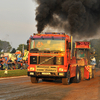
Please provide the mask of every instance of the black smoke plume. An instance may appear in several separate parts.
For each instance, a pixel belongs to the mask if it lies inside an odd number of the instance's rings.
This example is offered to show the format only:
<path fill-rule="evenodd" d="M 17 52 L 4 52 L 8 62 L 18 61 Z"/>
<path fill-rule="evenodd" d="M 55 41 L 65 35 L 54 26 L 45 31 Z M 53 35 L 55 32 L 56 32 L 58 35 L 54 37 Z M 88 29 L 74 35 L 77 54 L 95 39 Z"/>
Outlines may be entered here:
<path fill-rule="evenodd" d="M 97 31 L 100 27 L 100 0 L 34 0 L 38 3 L 38 7 L 36 9 L 36 15 L 37 27 L 37 31 L 42 32 L 46 26 L 49 26 L 55 28 L 62 29 L 66 32 L 70 32 L 71 35 L 76 36 L 76 35 L 82 37 L 82 36 L 87 37 L 91 37 L 95 35 L 96 35 Z"/>

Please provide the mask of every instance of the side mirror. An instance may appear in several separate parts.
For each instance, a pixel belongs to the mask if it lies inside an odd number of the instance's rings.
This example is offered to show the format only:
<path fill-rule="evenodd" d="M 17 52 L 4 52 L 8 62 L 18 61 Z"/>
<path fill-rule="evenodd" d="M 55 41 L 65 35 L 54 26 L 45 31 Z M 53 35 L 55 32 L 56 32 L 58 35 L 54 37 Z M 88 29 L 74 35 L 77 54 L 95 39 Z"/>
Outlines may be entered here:
<path fill-rule="evenodd" d="M 27 51 L 29 51 L 29 40 L 27 40 Z"/>

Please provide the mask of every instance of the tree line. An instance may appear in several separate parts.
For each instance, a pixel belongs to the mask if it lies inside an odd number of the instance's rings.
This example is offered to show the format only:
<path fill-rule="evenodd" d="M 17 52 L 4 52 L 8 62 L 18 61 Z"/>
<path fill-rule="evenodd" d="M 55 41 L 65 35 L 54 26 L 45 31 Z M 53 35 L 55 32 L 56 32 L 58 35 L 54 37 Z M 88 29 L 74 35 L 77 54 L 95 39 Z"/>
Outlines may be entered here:
<path fill-rule="evenodd" d="M 25 50 L 26 48 L 27 50 L 27 45 L 25 44 L 18 44 L 20 45 L 16 48 L 18 49 L 12 48 L 11 44 L 7 41 L 4 41 L 0 40 L 0 53 L 7 53 L 5 52 L 15 53 L 17 51 L 15 50 L 20 50 L 22 53 L 23 46 Z"/>

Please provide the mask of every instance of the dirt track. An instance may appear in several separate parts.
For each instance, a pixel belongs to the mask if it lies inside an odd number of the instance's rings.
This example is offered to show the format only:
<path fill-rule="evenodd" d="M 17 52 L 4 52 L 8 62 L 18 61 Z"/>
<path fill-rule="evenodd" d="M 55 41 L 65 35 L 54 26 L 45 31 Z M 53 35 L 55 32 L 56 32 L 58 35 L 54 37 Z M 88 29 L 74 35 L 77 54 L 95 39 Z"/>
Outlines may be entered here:
<path fill-rule="evenodd" d="M 62 85 L 61 81 L 47 82 L 43 82 L 40 80 L 41 81 L 37 84 L 31 84 L 30 79 L 29 77 L 18 78 L 6 79 L 0 79 L 0 100 L 100 100 L 100 71 L 96 72 L 96 78 L 94 79 L 82 81 L 79 83 L 72 83 L 69 85 Z"/>

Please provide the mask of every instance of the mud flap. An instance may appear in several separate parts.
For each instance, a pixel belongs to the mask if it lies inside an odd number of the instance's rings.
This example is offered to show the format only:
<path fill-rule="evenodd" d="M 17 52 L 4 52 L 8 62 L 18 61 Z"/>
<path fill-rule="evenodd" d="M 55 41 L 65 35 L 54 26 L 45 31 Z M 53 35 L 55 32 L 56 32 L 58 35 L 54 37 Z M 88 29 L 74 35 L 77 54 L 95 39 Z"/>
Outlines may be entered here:
<path fill-rule="evenodd" d="M 86 65 L 84 68 L 84 78 L 86 79 L 90 79 L 90 76 L 89 69 Z"/>

